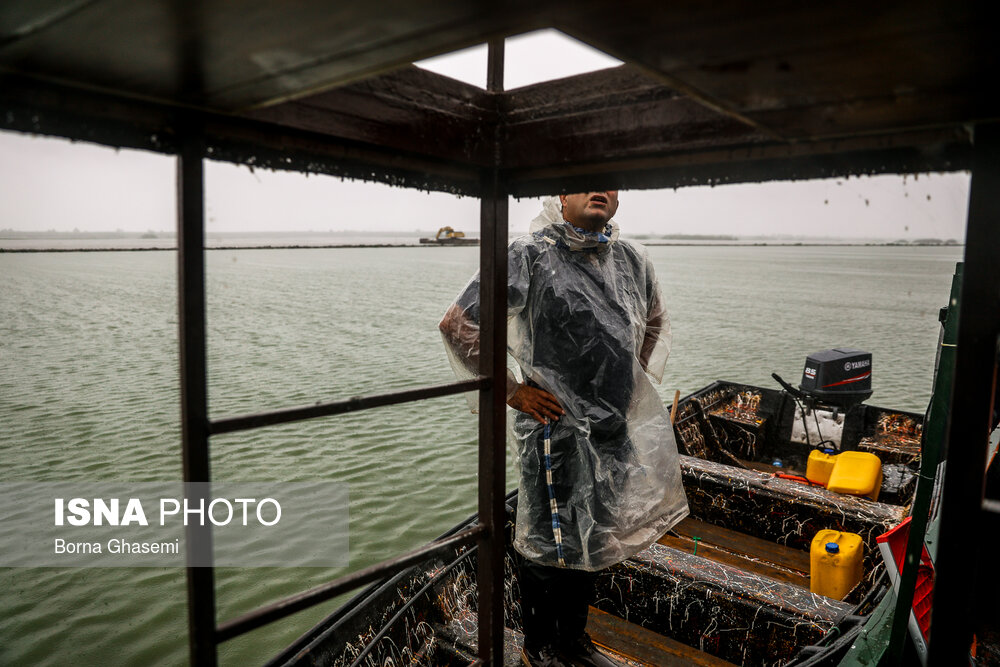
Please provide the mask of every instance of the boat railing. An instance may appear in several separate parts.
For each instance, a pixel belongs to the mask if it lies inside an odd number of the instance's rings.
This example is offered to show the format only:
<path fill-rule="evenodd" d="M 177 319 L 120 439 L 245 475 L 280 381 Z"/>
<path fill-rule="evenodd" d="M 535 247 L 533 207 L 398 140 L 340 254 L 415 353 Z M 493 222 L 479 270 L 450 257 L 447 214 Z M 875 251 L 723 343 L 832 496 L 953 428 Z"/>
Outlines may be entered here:
<path fill-rule="evenodd" d="M 474 543 L 484 533 L 485 527 L 481 522 L 472 527 L 440 540 L 436 541 L 397 557 L 346 575 L 335 580 L 281 600 L 220 624 L 216 631 L 216 640 L 220 643 L 328 600 L 370 583 L 390 576 L 444 552 Z"/>
<path fill-rule="evenodd" d="M 503 651 L 503 576 L 506 416 L 505 392 L 506 362 L 506 300 L 507 190 L 499 168 L 499 153 L 494 167 L 481 170 L 480 321 L 480 375 L 470 380 L 311 405 L 212 419 L 208 417 L 204 237 L 204 137 L 195 114 L 178 123 L 179 147 L 177 165 L 178 239 L 178 281 L 183 469 L 185 482 L 210 482 L 209 440 L 210 436 L 475 391 L 479 392 L 479 456 L 478 523 L 455 534 L 303 592 L 272 603 L 216 625 L 214 567 L 187 567 L 190 658 L 194 666 L 215 667 L 219 644 L 367 584 L 391 576 L 447 550 L 477 544 L 479 664 L 501 664 Z M 197 555 L 211 563 L 212 533 L 211 525 L 186 527 L 186 548 L 189 562 Z M 489 43 L 488 90 L 499 91 L 503 77 L 503 39 L 494 39 Z M 499 147 L 498 127 L 486 128 Z"/>

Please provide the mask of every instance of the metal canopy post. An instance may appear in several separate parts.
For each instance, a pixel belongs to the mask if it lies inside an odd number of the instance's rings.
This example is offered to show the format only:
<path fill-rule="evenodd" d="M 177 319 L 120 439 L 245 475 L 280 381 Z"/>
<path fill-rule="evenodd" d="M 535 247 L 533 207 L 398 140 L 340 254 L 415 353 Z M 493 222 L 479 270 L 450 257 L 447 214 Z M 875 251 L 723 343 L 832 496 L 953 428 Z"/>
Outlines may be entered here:
<path fill-rule="evenodd" d="M 182 111 L 172 118 L 176 124 L 177 146 L 177 216 L 178 293 L 181 391 L 181 423 L 184 493 L 186 502 L 201 499 L 207 503 L 210 469 L 207 373 L 204 226 L 204 177 L 205 133 L 203 116 L 193 111 Z M 189 641 L 190 662 L 197 667 L 216 667 L 217 655 L 214 568 L 193 566 L 213 562 L 211 523 L 185 526 Z M 174 2 L 171 6 L 171 16 L 179 47 L 174 53 L 180 85 L 188 102 L 199 102 L 204 90 L 202 24 L 194 3 Z"/>
<path fill-rule="evenodd" d="M 177 159 L 178 265 L 178 289 L 181 395 L 181 414 L 183 477 L 185 483 L 210 481 L 209 432 L 207 393 L 204 236 L 204 196 L 203 137 L 197 125 L 182 121 L 179 128 L 180 142 Z M 187 584 L 190 658 L 193 665 L 213 667 L 217 664 L 215 633 L 214 570 L 210 567 L 192 567 L 187 567 Z M 212 555 L 212 538 L 210 525 L 201 526 L 193 524 L 185 528 L 187 562 L 207 562 L 203 555 Z"/>
<path fill-rule="evenodd" d="M 973 166 L 970 192 L 956 360 L 947 437 L 947 465 L 943 489 L 938 552 L 935 564 L 934 605 L 929 651 L 929 664 L 944 667 L 967 664 L 975 620 L 980 617 L 978 605 L 996 605 L 987 593 L 996 583 L 988 581 L 989 571 L 983 567 L 991 523 L 982 507 L 988 435 L 992 407 L 991 394 L 1000 320 L 1000 263 L 996 259 L 1000 236 L 1000 124 L 989 124 L 975 127 Z"/>
<path fill-rule="evenodd" d="M 486 529 L 478 543 L 478 582 L 479 658 L 484 665 L 503 665 L 504 614 L 503 609 L 504 573 L 506 402 L 506 311 L 508 208 L 506 190 L 500 176 L 500 136 L 498 119 L 488 130 L 494 149 L 494 167 L 484 172 L 481 203 L 480 304 L 480 375 L 490 378 L 490 385 L 479 394 L 479 516 Z M 502 92 L 503 81 L 504 41 L 502 37 L 489 41 L 487 89 L 492 92 Z"/>

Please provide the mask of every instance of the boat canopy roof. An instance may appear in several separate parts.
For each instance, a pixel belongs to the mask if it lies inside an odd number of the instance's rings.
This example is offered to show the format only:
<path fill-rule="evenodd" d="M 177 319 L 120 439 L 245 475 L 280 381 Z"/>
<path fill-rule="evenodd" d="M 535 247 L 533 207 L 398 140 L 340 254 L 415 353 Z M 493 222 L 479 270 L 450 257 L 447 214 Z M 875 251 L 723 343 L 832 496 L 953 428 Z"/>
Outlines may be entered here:
<path fill-rule="evenodd" d="M 662 3 L 637 0 L 511 1 L 421 0 L 358 1 L 186 0 L 11 0 L 0 6 L 0 128 L 170 153 L 175 152 L 179 118 L 195 118 L 207 136 L 206 157 L 255 166 L 332 174 L 471 195 L 479 194 L 482 169 L 499 165 L 509 194 L 530 195 L 605 187 L 634 188 L 966 169 L 971 165 L 971 125 L 1000 117 L 993 79 L 1000 51 L 992 47 L 985 4 L 964 0 L 916 0 L 908 3 L 743 1 Z M 626 62 L 623 66 L 503 92 L 490 92 L 414 67 L 411 62 L 485 41 L 551 26 Z M 498 152 L 494 140 L 496 123 L 501 127 Z"/>

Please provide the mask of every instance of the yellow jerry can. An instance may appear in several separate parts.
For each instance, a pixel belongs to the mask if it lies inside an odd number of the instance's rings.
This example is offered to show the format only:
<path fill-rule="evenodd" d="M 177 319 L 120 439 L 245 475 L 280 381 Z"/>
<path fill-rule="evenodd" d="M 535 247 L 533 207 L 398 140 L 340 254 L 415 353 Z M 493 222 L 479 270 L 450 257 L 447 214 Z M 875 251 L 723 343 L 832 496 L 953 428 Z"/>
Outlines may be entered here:
<path fill-rule="evenodd" d="M 856 451 L 845 451 L 838 455 L 831 471 L 827 486 L 829 490 L 841 493 L 868 497 L 877 501 L 882 482 L 882 468 L 880 459 L 874 454 Z"/>
<path fill-rule="evenodd" d="M 818 450 L 812 450 L 807 461 L 807 469 L 806 476 L 811 482 L 825 486 L 828 482 L 835 463 L 837 459 L 837 456 L 832 449 Z"/>
<path fill-rule="evenodd" d="M 818 531 L 811 544 L 810 563 L 810 590 L 814 593 L 841 600 L 861 581 L 863 574 L 863 542 L 860 535 L 828 529 Z"/>

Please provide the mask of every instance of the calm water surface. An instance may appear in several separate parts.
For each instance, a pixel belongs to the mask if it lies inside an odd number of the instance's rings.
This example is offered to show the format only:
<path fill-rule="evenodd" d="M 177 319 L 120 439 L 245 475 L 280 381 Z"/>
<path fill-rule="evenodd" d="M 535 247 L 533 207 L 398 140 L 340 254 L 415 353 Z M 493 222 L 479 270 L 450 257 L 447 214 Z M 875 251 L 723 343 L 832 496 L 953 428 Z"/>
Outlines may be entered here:
<path fill-rule="evenodd" d="M 0 254 L 0 355 L 1 481 L 121 480 L 152 481 L 180 479 L 174 252 L 118 253 Z M 874 404 L 922 412 L 929 397 L 940 309 L 945 304 L 959 248 L 833 247 L 651 247 L 651 252 L 671 313 L 675 344 L 660 393 L 666 402 L 720 378 L 773 386 L 772 370 L 797 384 L 807 353 L 848 344 L 874 354 Z M 310 403 L 452 380 L 435 323 L 478 265 L 477 248 L 209 251 L 208 256 L 210 412 L 216 416 Z M 351 569 L 357 569 L 428 541 L 470 513 L 475 505 L 476 423 L 460 396 L 212 438 L 212 475 L 217 480 L 250 481 L 340 480 L 350 484 Z M 0 665 L 173 665 L 187 662 L 184 572 L 171 569 L 38 569 L 0 569 Z M 335 569 L 217 569 L 218 616 L 222 620 L 344 573 Z M 337 606 L 330 603 L 222 646 L 223 665 L 260 664 Z M 295 548 L 310 548 L 306 529 Z"/>

